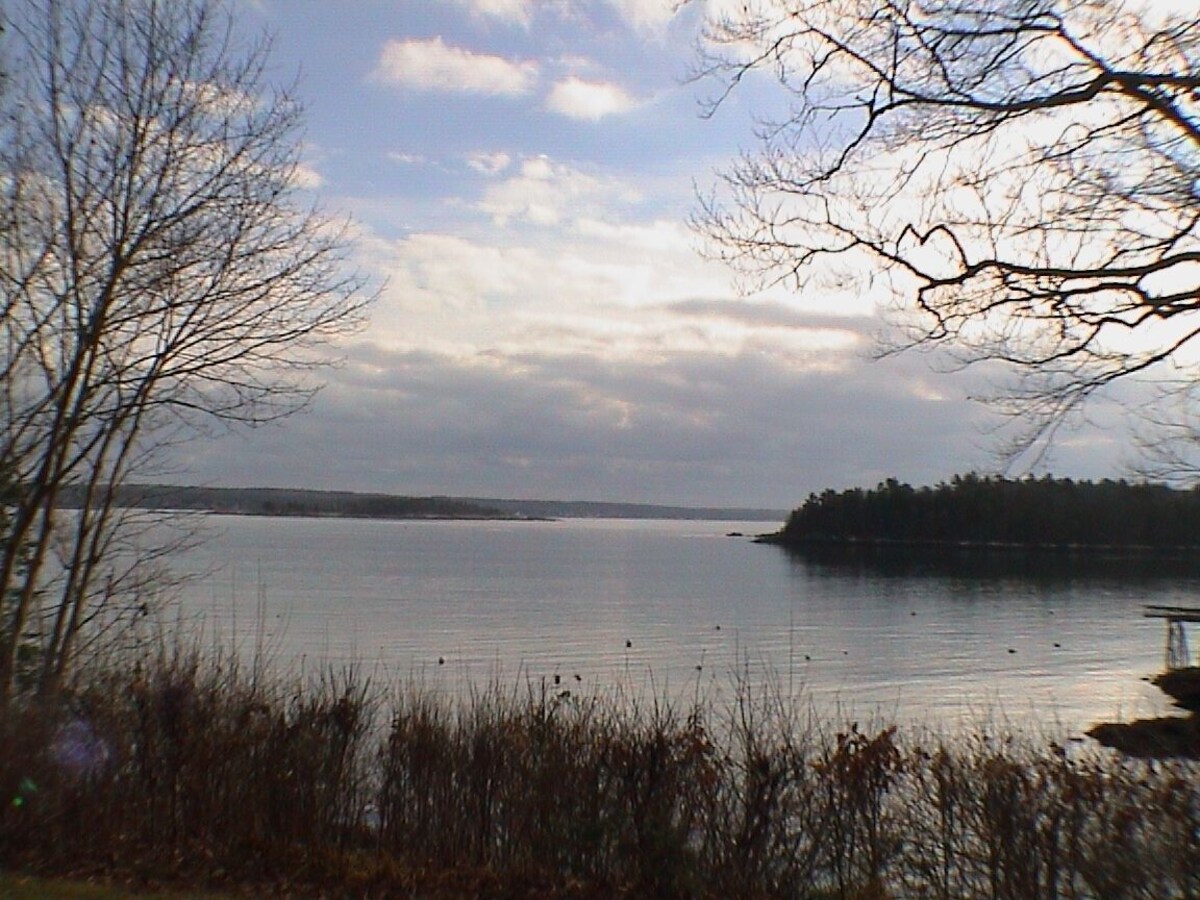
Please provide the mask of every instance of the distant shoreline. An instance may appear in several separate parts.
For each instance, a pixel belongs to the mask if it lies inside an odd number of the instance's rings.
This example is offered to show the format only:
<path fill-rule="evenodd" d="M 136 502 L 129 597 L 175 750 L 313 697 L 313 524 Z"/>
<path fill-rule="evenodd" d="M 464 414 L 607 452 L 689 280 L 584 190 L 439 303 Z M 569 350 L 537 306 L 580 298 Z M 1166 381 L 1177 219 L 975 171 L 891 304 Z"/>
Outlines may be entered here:
<path fill-rule="evenodd" d="M 481 514 L 477 515 L 465 514 L 376 514 L 354 513 L 312 512 L 299 511 L 295 512 L 264 512 L 240 510 L 187 508 L 181 509 L 155 508 L 155 511 L 188 513 L 203 515 L 293 519 L 337 519 L 383 521 L 436 521 L 501 522 L 552 522 L 557 520 L 551 518 L 501 514 Z"/>
<path fill-rule="evenodd" d="M 412 496 L 305 489 L 214 487 L 149 484 L 121 486 L 117 500 L 119 506 L 152 510 L 283 517 L 309 517 L 395 520 L 550 521 L 563 518 L 622 518 L 656 520 L 697 520 L 783 523 L 785 511 L 751 508 L 689 507 L 603 501 L 530 500 L 433 496 Z M 66 508 L 77 507 L 81 498 L 67 491 L 60 503 Z"/>

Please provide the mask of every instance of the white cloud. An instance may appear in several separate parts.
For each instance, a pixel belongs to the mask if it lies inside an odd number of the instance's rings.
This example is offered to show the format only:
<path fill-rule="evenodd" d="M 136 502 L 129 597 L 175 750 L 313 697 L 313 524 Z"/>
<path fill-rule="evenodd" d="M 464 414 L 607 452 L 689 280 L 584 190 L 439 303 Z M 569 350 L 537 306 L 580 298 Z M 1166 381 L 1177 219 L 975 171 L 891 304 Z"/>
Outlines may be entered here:
<path fill-rule="evenodd" d="M 379 81 L 420 90 L 464 92 L 504 96 L 518 96 L 529 93 L 537 83 L 538 67 L 534 61 L 514 61 L 491 55 L 480 54 L 445 44 L 439 36 L 429 40 L 389 40 L 384 46 L 374 76 Z"/>
<path fill-rule="evenodd" d="M 476 207 L 491 217 L 495 225 L 504 226 L 513 221 L 525 221 L 544 227 L 586 217 L 605 217 L 620 204 L 635 203 L 640 197 L 631 187 L 616 180 L 599 177 L 562 164 L 557 164 L 545 157 L 531 157 L 522 162 L 519 172 L 512 177 L 488 186 Z"/>
<path fill-rule="evenodd" d="M 324 177 L 311 165 L 304 163 L 298 163 L 292 173 L 292 184 L 303 190 L 315 190 L 321 187 L 326 183 Z"/>
<path fill-rule="evenodd" d="M 478 15 L 527 26 L 532 18 L 534 3 L 530 0 L 459 0 L 459 3 Z"/>
<path fill-rule="evenodd" d="M 548 110 L 572 119 L 596 121 L 606 116 L 626 112 L 636 106 L 635 100 L 616 84 L 587 81 L 571 76 L 554 84 L 544 104 Z"/>
<path fill-rule="evenodd" d="M 420 165 L 426 162 L 425 158 L 420 155 L 398 151 L 391 151 L 387 153 L 387 158 L 396 163 L 403 165 Z"/>
<path fill-rule="evenodd" d="M 695 238 L 690 229 L 681 222 L 670 220 L 659 220 L 641 223 L 617 223 L 582 217 L 573 222 L 573 230 L 575 234 L 589 241 L 604 241 L 616 244 L 626 243 L 652 251 L 692 256 L 695 254 Z"/>
<path fill-rule="evenodd" d="M 641 30 L 658 30 L 664 27 L 675 14 L 678 6 L 677 0 L 610 0 L 611 4 L 626 22 L 635 28 Z"/>
<path fill-rule="evenodd" d="M 466 164 L 471 169 L 484 175 L 496 175 L 506 170 L 512 161 L 509 154 L 501 151 L 495 152 L 479 152 L 471 154 L 466 157 Z"/>
<path fill-rule="evenodd" d="M 682 354 L 726 358 L 751 353 L 805 369 L 835 370 L 862 356 L 869 341 L 865 318 L 818 316 L 792 296 L 758 302 L 696 299 L 730 297 L 729 274 L 722 265 L 697 258 L 687 226 L 674 220 L 631 218 L 619 195 L 630 190 L 618 180 L 583 173 L 541 157 L 525 160 L 512 178 L 491 186 L 489 213 L 540 226 L 536 230 L 482 226 L 473 235 L 413 232 L 399 241 L 374 240 L 372 258 L 365 261 L 388 285 L 374 312 L 371 340 L 395 350 L 441 352 L 458 358 L 521 359 L 531 356 L 580 357 L 620 364 L 624 360 L 665 361 Z M 543 221 L 555 221 L 559 227 L 540 227 Z"/>
<path fill-rule="evenodd" d="M 641 31 L 656 31 L 662 29 L 675 14 L 679 0 L 570 0 L 457 0 L 458 4 L 478 16 L 528 27 L 536 14 L 548 13 L 569 21 L 579 13 L 581 8 L 589 6 L 609 7 L 632 28 Z"/>

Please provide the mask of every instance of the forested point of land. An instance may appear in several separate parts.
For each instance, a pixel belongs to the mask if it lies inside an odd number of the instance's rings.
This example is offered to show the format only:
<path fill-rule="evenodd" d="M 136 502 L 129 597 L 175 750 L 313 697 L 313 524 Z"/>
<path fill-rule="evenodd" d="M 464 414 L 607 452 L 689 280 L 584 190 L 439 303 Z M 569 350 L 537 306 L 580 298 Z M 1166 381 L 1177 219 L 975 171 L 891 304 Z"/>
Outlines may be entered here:
<path fill-rule="evenodd" d="M 783 529 L 766 540 L 792 547 L 832 544 L 896 544 L 1001 547 L 1101 547 L 1119 549 L 1170 550 L 1200 548 L 1200 489 L 1180 490 L 1163 484 L 1104 479 L 1098 482 L 1051 477 L 1016 479 L 967 473 L 937 485 L 917 488 L 890 478 L 872 489 L 828 490 L 810 495 L 803 505 L 791 513 Z"/>

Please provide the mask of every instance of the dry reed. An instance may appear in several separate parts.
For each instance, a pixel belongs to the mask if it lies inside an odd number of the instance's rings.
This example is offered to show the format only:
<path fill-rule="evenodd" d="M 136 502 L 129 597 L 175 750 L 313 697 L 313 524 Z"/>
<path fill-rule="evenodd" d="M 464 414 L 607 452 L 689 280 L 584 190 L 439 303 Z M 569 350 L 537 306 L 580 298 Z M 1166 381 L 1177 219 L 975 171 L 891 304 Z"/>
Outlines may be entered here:
<path fill-rule="evenodd" d="M 227 658 L 174 648 L 129 665 L 92 669 L 55 703 L 25 697 L 0 722 L 0 866 L 44 871 L 136 873 L 145 878 L 310 888 L 327 896 L 421 895 L 876 898 L 1163 898 L 1200 896 L 1200 784 L 1192 763 L 1142 762 L 1037 741 L 974 735 L 905 739 L 894 726 L 834 728 L 776 691 L 738 684 L 728 703 L 572 693 L 544 683 L 489 685 L 454 703 L 410 684 L 385 691 L 353 668 L 307 680 L 276 678 Z"/>

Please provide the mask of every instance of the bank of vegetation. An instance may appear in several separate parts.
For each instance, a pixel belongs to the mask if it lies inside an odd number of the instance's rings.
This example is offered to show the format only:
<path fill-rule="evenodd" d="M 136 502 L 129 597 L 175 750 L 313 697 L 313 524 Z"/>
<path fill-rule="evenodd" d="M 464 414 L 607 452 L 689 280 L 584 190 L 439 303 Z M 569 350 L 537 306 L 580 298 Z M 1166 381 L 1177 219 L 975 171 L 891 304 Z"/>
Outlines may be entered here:
<path fill-rule="evenodd" d="M 119 507 L 147 510 L 178 510 L 240 515 L 368 518 L 393 519 L 506 519 L 523 517 L 475 501 L 439 496 L 420 497 L 344 491 L 330 491 L 288 488 L 237 488 L 140 484 L 119 485 L 113 489 L 113 503 Z M 60 505 L 76 509 L 87 501 L 78 486 L 70 485 L 63 488 Z"/>
<path fill-rule="evenodd" d="M 1105 479 L 1097 482 L 1048 477 L 1017 479 L 966 474 L 936 485 L 916 488 L 891 478 L 871 489 L 829 490 L 811 496 L 790 515 L 782 531 L 770 539 L 791 547 L 836 544 L 894 544 L 1045 548 L 1082 547 L 1148 551 L 1170 551 L 1200 547 L 1200 490 L 1179 490 L 1160 484 Z"/>
<path fill-rule="evenodd" d="M 985 730 L 946 738 L 881 725 L 833 727 L 777 693 L 740 687 L 726 700 L 681 704 L 660 698 L 578 694 L 559 685 L 491 686 L 453 703 L 414 686 L 386 689 L 349 670 L 304 682 L 268 677 L 260 670 L 177 650 L 81 673 L 58 702 L 19 699 L 0 718 L 0 869 L 116 878 L 123 883 L 186 884 L 302 896 L 693 897 L 1173 898 L 1200 895 L 1200 781 L 1187 761 L 1144 763 Z"/>
<path fill-rule="evenodd" d="M 395 519 L 428 518 L 542 520 L 560 518 L 621 518 L 683 520 L 780 521 L 786 516 L 781 510 L 755 508 L 687 507 L 617 502 L 536 500 L 435 496 L 417 496 L 290 488 L 245 488 L 148 484 L 126 484 L 113 487 L 113 503 L 119 507 L 153 511 L 187 511 L 266 516 L 317 516 Z M 79 508 L 87 499 L 78 485 L 64 485 L 57 503 L 66 508 Z"/>

